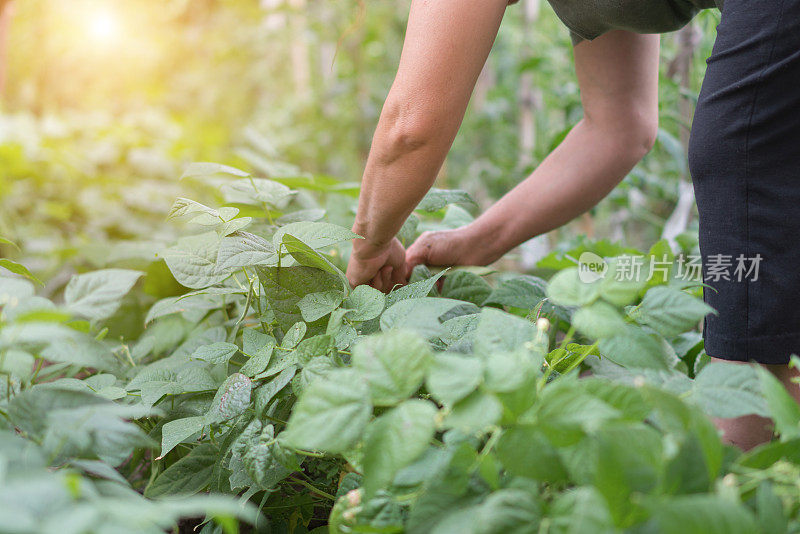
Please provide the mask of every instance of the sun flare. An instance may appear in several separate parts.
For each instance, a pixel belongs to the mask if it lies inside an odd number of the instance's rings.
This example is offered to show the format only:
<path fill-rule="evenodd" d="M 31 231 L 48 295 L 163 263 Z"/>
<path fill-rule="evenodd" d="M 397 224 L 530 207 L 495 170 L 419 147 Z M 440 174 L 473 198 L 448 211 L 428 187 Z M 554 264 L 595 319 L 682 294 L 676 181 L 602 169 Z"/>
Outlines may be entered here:
<path fill-rule="evenodd" d="M 108 42 L 118 38 L 121 29 L 118 18 L 111 11 L 102 11 L 92 14 L 87 20 L 87 34 L 93 40 L 99 42 Z"/>

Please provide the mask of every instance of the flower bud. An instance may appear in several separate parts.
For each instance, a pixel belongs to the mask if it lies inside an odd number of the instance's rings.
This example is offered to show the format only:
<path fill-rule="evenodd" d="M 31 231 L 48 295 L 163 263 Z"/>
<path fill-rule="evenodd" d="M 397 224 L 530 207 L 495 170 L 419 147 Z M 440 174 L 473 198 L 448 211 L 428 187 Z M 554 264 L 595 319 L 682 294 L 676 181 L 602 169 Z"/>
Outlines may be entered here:
<path fill-rule="evenodd" d="M 355 489 L 350 491 L 346 494 L 347 502 L 350 507 L 355 507 L 361 503 L 361 493 L 360 489 Z"/>

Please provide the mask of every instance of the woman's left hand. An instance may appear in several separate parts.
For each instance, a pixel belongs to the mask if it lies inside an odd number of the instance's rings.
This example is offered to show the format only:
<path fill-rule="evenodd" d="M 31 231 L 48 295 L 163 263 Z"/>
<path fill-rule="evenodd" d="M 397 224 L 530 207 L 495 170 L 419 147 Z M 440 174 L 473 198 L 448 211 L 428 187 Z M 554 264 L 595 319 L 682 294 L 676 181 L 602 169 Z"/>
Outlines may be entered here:
<path fill-rule="evenodd" d="M 389 293 L 395 285 L 406 283 L 405 249 L 397 238 L 393 238 L 386 246 L 377 247 L 362 239 L 354 240 L 352 253 L 348 265 L 346 275 L 352 287 L 359 285 L 367 284 L 381 291 Z"/>

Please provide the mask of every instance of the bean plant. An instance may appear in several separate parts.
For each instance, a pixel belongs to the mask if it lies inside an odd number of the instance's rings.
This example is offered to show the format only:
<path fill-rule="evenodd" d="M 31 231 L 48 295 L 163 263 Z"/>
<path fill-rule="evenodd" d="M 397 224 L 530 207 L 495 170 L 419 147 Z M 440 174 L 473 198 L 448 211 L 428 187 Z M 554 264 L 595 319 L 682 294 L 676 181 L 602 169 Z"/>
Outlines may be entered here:
<path fill-rule="evenodd" d="M 240 524 L 262 532 L 399 533 L 595 533 L 599 532 L 768 533 L 800 531 L 800 409 L 772 375 L 752 366 L 710 362 L 697 327 L 711 310 L 701 299 L 702 287 L 677 277 L 674 253 L 692 253 L 697 239 L 682 235 L 679 252 L 660 241 L 642 257 L 669 257 L 669 268 L 648 280 L 625 280 L 614 275 L 626 250 L 608 243 L 586 241 L 542 259 L 538 274 L 497 273 L 484 268 L 415 269 L 410 283 L 385 294 L 367 286 L 351 288 L 343 273 L 348 255 L 356 185 L 261 160 L 259 176 L 217 163 L 193 163 L 181 178 L 211 187 L 220 203 L 216 207 L 179 197 L 167 216 L 183 235 L 177 241 L 72 277 L 61 291 L 42 297 L 38 280 L 21 263 L 0 259 L 12 275 L 0 277 L 0 532 L 157 532 L 189 526 L 201 532 L 238 532 Z M 464 191 L 432 190 L 405 224 L 400 237 L 408 243 L 422 230 L 457 227 L 470 221 L 472 200 Z M 746 454 L 722 442 L 711 417 L 771 416 L 777 439 Z M 587 250 L 605 258 L 609 272 L 597 281 L 583 282 L 573 259 Z M 143 309 L 142 324 L 130 326 L 132 309 Z"/>

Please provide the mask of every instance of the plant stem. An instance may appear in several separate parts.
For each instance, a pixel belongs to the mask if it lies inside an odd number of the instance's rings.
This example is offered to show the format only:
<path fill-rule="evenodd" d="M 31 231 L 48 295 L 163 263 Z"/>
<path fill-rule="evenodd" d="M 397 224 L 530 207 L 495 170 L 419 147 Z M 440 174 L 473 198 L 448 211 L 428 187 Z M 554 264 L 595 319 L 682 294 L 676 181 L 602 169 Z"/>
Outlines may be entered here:
<path fill-rule="evenodd" d="M 324 491 L 317 488 L 311 484 L 301 479 L 296 478 L 290 475 L 289 480 L 302 486 L 308 489 L 313 493 L 320 496 L 335 502 L 336 497 Z"/>

